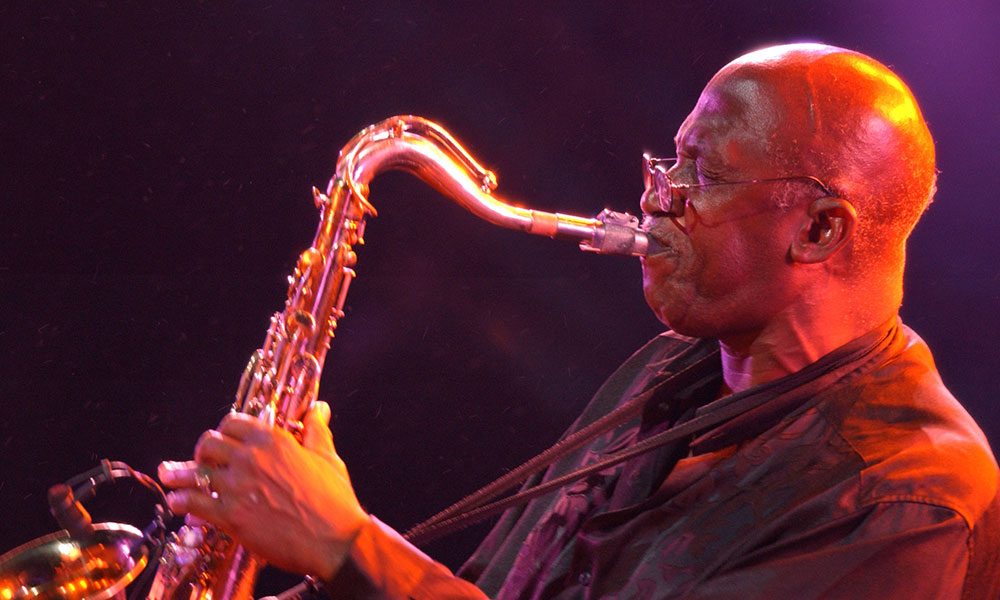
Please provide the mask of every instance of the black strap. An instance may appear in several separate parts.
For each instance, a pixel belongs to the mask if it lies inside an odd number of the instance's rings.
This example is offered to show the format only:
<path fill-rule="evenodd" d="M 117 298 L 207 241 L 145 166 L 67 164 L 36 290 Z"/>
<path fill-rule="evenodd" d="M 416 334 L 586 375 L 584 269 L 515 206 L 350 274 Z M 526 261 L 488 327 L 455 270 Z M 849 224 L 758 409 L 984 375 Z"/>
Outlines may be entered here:
<path fill-rule="evenodd" d="M 552 446 L 514 469 L 407 531 L 403 537 L 415 544 L 423 543 L 468 526 L 513 506 L 521 504 L 561 486 L 585 477 L 591 473 L 616 464 L 692 433 L 686 426 L 690 423 L 705 421 L 697 419 L 687 422 L 682 432 L 680 426 L 665 431 L 623 451 L 610 455 L 602 460 L 545 483 L 493 502 L 498 496 L 524 482 L 530 477 L 591 442 L 598 437 L 620 426 L 641 412 L 652 396 L 675 392 L 703 376 L 704 366 L 710 362 L 717 362 L 718 350 L 714 350 L 652 388 L 636 396 L 606 415 L 561 439 Z M 696 430 L 713 426 L 717 421 L 712 420 Z M 676 431 L 675 437 L 663 437 Z M 696 352 L 698 347 L 692 347 L 688 352 Z"/>

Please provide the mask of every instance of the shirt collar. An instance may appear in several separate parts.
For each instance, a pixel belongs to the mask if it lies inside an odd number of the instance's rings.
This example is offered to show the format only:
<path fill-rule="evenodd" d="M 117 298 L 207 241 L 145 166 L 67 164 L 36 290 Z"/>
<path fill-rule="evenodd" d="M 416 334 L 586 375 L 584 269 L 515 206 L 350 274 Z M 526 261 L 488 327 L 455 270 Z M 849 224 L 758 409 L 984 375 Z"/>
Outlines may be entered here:
<path fill-rule="evenodd" d="M 694 439 L 691 444 L 692 453 L 698 454 L 713 451 L 758 435 L 824 392 L 840 385 L 876 367 L 905 346 L 905 339 L 899 319 L 895 316 L 884 324 L 836 349 L 795 373 L 707 403 L 698 408 L 695 414 L 701 416 L 719 411 L 732 412 L 732 417 Z"/>

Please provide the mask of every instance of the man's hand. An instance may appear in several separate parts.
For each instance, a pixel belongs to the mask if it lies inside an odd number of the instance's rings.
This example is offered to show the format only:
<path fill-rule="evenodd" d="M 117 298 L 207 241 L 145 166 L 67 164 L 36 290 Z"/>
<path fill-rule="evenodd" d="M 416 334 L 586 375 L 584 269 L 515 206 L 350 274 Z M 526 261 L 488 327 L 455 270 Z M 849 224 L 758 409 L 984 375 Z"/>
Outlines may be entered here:
<path fill-rule="evenodd" d="M 158 473 L 162 483 L 176 489 L 167 496 L 171 510 L 196 516 L 218 526 L 255 554 L 271 564 L 292 572 L 314 575 L 329 581 L 341 567 L 356 535 L 370 519 L 356 498 L 344 463 L 336 453 L 329 427 L 330 409 L 326 403 L 317 402 L 304 419 L 303 443 L 299 444 L 288 431 L 269 427 L 249 415 L 234 413 L 224 418 L 217 430 L 210 430 L 203 434 L 195 448 L 195 461 L 161 463 Z"/>

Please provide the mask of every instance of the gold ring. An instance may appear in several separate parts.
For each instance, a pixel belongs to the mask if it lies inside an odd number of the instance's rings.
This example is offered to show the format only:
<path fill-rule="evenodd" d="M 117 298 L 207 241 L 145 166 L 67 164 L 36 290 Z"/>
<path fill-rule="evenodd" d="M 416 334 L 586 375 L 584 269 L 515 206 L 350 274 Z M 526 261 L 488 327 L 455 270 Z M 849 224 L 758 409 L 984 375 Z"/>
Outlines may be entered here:
<path fill-rule="evenodd" d="M 218 493 L 213 487 L 209 471 L 201 468 L 196 471 L 194 478 L 195 487 L 199 490 L 204 492 L 212 498 L 214 499 L 218 499 Z"/>

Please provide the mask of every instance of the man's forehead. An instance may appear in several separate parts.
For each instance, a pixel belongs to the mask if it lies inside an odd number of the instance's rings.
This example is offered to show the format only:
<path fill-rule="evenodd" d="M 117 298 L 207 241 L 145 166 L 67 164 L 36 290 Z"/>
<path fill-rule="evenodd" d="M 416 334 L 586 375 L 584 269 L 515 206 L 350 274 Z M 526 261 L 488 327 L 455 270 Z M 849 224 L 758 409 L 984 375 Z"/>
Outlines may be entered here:
<path fill-rule="evenodd" d="M 713 79 L 706 87 L 693 110 L 681 125 L 674 139 L 678 151 L 689 150 L 705 150 L 721 137 L 733 139 L 770 137 L 781 120 L 779 105 L 775 100 L 773 86 L 757 78 L 740 76 Z"/>

